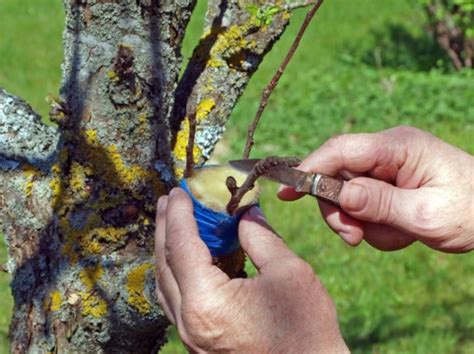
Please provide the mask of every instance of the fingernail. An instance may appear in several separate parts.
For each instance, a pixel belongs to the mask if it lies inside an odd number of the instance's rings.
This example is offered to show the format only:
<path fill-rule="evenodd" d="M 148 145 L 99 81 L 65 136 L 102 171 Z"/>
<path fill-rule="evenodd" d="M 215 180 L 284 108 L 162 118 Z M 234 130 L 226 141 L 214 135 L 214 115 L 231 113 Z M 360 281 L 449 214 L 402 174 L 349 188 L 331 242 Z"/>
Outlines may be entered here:
<path fill-rule="evenodd" d="M 174 188 L 170 191 L 169 196 L 171 198 L 173 198 L 175 195 L 176 197 L 177 191 L 178 188 Z"/>
<path fill-rule="evenodd" d="M 165 201 L 167 197 L 168 196 L 161 196 L 158 201 L 157 210 L 159 212 L 163 212 L 165 207 Z"/>
<path fill-rule="evenodd" d="M 350 211 L 360 211 L 364 209 L 367 203 L 368 199 L 368 192 L 365 186 L 359 184 L 353 183 L 347 183 L 343 190 L 344 193 L 341 202 L 344 208 Z"/>
<path fill-rule="evenodd" d="M 337 234 L 347 243 L 350 243 L 351 237 L 351 235 L 349 233 L 343 232 L 342 231 Z"/>
<path fill-rule="evenodd" d="M 157 204 L 157 210 L 160 210 L 160 208 L 163 202 L 163 196 L 159 197 Z"/>

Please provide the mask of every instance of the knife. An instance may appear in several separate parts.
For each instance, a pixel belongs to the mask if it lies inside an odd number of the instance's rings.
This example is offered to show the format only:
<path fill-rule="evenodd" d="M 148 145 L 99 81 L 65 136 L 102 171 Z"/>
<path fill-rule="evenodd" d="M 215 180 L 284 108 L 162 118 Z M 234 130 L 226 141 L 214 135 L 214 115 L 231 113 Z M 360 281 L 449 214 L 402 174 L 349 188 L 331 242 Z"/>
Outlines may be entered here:
<path fill-rule="evenodd" d="M 262 177 L 285 185 L 295 187 L 296 192 L 301 192 L 309 194 L 338 206 L 339 206 L 339 196 L 343 185 L 343 181 L 321 174 L 314 174 L 308 173 L 292 168 L 285 166 L 276 166 L 269 169 Z M 229 164 L 236 169 L 246 173 L 250 173 L 255 165 L 261 160 L 259 159 L 246 159 L 242 160 L 237 160 L 229 161 Z"/>

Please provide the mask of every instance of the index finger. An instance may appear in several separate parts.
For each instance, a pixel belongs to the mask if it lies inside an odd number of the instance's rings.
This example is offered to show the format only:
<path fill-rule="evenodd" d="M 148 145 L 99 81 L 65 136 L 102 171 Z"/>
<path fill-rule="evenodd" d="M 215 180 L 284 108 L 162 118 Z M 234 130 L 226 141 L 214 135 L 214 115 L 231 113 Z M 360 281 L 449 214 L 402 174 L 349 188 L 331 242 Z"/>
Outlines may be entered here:
<path fill-rule="evenodd" d="M 303 160 L 298 168 L 306 172 L 320 173 L 332 176 L 337 175 L 340 171 L 345 170 L 358 173 L 367 172 L 373 169 L 379 164 L 383 164 L 390 163 L 394 154 L 393 144 L 388 143 L 390 136 L 379 134 L 381 133 L 365 133 L 361 134 L 356 134 L 340 135 L 329 140 Z"/>
<path fill-rule="evenodd" d="M 319 173 L 331 176 L 342 175 L 343 177 L 352 176 L 356 176 L 368 172 L 371 176 L 391 183 L 396 178 L 401 159 L 405 158 L 401 150 L 401 144 L 394 141 L 394 137 L 389 130 L 381 133 L 346 134 L 334 137 L 330 139 L 320 147 L 305 158 L 297 168 L 305 172 L 314 173 Z M 295 200 L 305 195 L 300 192 L 296 192 L 294 187 L 282 186 L 278 193 L 278 197 L 283 200 Z"/>
<path fill-rule="evenodd" d="M 180 188 L 176 188 L 171 191 L 168 201 L 166 232 L 166 256 L 168 264 L 175 277 L 175 278 L 182 293 L 187 289 L 199 287 L 205 285 L 209 286 L 209 282 L 220 278 L 225 280 L 225 274 L 212 264 L 212 257 L 207 247 L 200 238 L 197 224 L 194 218 L 192 201 L 188 195 Z"/>
<path fill-rule="evenodd" d="M 359 173 L 366 172 L 375 167 L 380 156 L 380 152 L 383 147 L 388 148 L 386 145 L 382 144 L 379 134 L 354 134 L 337 136 L 330 139 L 304 159 L 298 167 L 296 168 L 305 172 L 314 173 L 319 173 L 331 176 L 335 176 L 342 171 L 349 173 Z M 306 194 L 296 191 L 294 187 L 285 186 L 281 186 L 277 196 L 283 200 L 295 200 L 300 198 Z"/>

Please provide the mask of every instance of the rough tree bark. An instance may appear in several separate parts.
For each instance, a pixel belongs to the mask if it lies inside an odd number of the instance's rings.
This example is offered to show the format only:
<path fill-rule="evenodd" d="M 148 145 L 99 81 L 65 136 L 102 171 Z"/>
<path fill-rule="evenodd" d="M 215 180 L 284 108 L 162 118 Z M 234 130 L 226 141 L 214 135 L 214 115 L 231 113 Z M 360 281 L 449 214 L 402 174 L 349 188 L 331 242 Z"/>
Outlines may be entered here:
<path fill-rule="evenodd" d="M 58 128 L 46 127 L 26 102 L 0 89 L 0 216 L 9 251 L 8 271 L 13 275 L 12 288 L 15 304 L 10 331 L 11 349 L 13 353 L 82 352 L 151 353 L 164 343 L 168 323 L 154 298 L 153 241 L 155 203 L 158 196 L 167 192 L 181 176 L 185 165 L 189 125 L 188 116 L 195 113 L 197 123 L 194 158 L 199 164 L 204 162 L 223 133 L 226 121 L 254 71 L 288 24 L 291 9 L 307 5 L 309 1 L 266 1 L 209 0 L 204 32 L 181 79 L 181 43 L 196 0 L 64 0 L 66 23 L 64 34 L 65 54 L 60 98 L 52 102 L 51 119 L 57 122 Z M 270 20 L 263 21 L 245 10 L 249 4 L 261 6 L 263 15 L 267 6 L 278 7 L 279 11 L 272 11 Z"/>

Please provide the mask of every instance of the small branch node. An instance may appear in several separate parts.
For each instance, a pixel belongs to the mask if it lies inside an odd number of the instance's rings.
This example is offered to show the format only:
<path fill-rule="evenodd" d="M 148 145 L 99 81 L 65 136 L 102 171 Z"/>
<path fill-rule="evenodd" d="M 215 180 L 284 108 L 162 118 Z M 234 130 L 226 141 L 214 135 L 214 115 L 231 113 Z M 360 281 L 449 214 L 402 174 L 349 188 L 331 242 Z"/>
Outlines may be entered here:
<path fill-rule="evenodd" d="M 237 183 L 234 177 L 230 176 L 228 176 L 226 180 L 226 185 L 228 189 L 231 194 L 231 196 L 234 196 L 238 189 Z"/>

